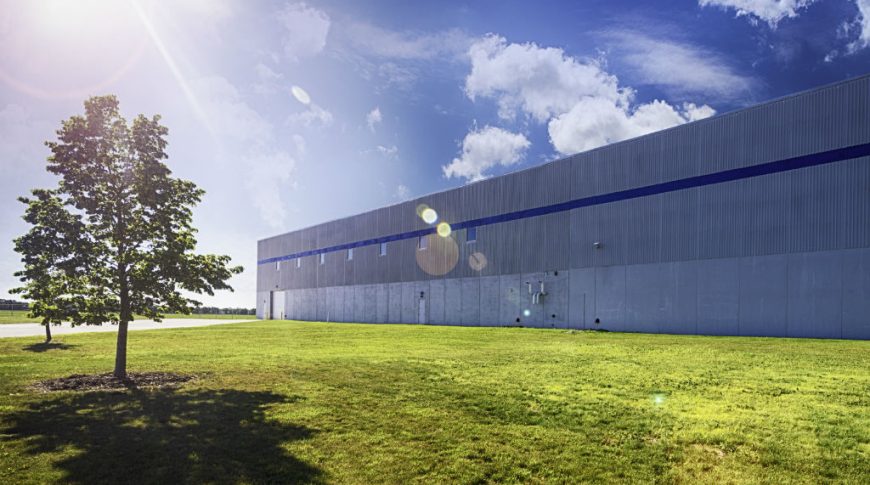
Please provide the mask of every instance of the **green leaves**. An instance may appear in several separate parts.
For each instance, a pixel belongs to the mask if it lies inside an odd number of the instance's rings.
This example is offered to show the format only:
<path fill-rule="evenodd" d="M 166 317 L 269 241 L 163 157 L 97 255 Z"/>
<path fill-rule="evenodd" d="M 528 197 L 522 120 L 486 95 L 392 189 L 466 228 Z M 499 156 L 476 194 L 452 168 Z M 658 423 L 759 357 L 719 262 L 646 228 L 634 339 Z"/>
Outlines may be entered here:
<path fill-rule="evenodd" d="M 69 320 L 76 324 L 96 324 L 131 320 L 134 312 L 158 319 L 164 313 L 185 311 L 199 303 L 182 295 L 182 291 L 211 294 L 218 289 L 231 289 L 225 282 L 242 267 L 232 267 L 228 256 L 194 254 L 196 240 L 191 211 L 205 193 L 192 182 L 175 178 L 165 163 L 168 129 L 159 123 L 160 117 L 137 116 L 130 124 L 120 115 L 118 99 L 113 96 L 91 97 L 85 103 L 85 116 L 74 116 L 65 121 L 57 132 L 57 141 L 46 142 L 51 152 L 46 169 L 60 178 L 57 189 L 34 189 L 31 197 L 19 199 L 27 205 L 24 218 L 32 227 L 28 233 L 15 240 L 15 248 L 22 256 L 24 269 L 16 273 L 24 285 L 13 291 L 32 301 L 32 315 L 42 317 L 45 324 Z"/>

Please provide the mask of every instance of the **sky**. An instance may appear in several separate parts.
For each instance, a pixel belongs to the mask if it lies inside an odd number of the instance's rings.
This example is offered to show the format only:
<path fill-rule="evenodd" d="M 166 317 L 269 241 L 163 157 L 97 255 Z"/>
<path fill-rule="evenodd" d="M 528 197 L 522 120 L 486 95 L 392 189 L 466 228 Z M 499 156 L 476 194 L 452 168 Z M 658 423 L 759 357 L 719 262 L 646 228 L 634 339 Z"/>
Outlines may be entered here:
<path fill-rule="evenodd" d="M 125 117 L 160 114 L 169 131 L 168 165 L 175 175 L 193 181 L 207 192 L 194 214 L 201 252 L 228 254 L 246 270 L 229 282 L 236 290 L 199 298 L 209 306 L 255 307 L 257 240 L 554 160 L 560 157 L 870 72 L 870 0 L 535 1 L 413 2 L 402 1 L 82 0 L 0 0 L 0 299 L 19 282 L 11 275 L 22 266 L 11 241 L 27 231 L 18 197 L 37 187 L 53 187 L 57 180 L 45 171 L 46 146 L 64 119 L 83 112 L 83 101 L 91 95 L 116 94 Z"/>

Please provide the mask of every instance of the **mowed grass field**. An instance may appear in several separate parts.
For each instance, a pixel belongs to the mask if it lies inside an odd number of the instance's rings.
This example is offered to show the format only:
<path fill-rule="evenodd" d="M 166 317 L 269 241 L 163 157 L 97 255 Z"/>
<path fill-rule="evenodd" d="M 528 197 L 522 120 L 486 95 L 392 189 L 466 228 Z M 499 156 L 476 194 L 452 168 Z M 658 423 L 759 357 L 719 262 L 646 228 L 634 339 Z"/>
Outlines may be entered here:
<path fill-rule="evenodd" d="M 196 374 L 199 378 L 176 390 L 38 393 L 27 387 L 38 379 L 111 370 L 115 334 L 63 335 L 52 349 L 34 344 L 40 339 L 0 339 L 0 483 L 65 481 L 77 483 L 280 482 L 401 483 L 485 482 L 736 483 L 867 483 L 870 476 L 870 342 L 651 335 L 526 329 L 273 322 L 255 322 L 202 328 L 137 332 L 130 335 L 130 371 L 167 371 Z"/>
<path fill-rule="evenodd" d="M 216 314 L 166 314 L 165 319 L 256 319 L 256 316 L 252 315 Z M 21 323 L 38 323 L 42 321 L 41 318 L 32 318 L 28 317 L 28 311 L 18 311 L 0 310 L 0 324 Z M 145 317 L 137 316 L 137 320 L 145 319 Z"/>

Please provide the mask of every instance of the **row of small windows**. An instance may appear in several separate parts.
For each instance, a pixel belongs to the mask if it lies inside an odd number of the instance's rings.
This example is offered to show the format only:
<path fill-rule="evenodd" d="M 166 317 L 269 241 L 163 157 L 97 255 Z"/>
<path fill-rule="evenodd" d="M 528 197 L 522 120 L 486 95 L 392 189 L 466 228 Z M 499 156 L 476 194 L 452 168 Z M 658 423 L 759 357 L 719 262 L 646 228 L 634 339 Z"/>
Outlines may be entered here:
<path fill-rule="evenodd" d="M 470 227 L 466 229 L 466 243 L 472 243 L 477 242 L 476 227 Z M 418 250 L 426 250 L 428 247 L 428 236 L 422 236 L 418 238 Z M 387 256 L 387 242 L 381 242 L 379 248 L 379 256 Z M 348 248 L 346 257 L 348 261 L 353 260 L 354 248 Z M 325 253 L 321 253 L 319 256 L 319 262 L 321 265 L 325 264 Z M 296 266 L 297 268 L 301 268 L 301 264 L 302 258 L 295 258 Z M 276 271 L 281 271 L 281 263 L 279 260 L 276 264 Z"/>

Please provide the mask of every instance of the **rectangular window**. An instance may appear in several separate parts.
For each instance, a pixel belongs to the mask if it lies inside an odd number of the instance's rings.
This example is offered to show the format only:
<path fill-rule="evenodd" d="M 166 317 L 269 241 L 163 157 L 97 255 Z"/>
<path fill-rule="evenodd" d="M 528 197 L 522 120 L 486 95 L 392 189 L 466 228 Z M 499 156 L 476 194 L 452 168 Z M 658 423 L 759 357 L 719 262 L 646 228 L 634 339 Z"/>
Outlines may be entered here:
<path fill-rule="evenodd" d="M 387 253 L 387 242 L 386 244 L 385 242 L 380 244 L 380 256 L 385 256 Z"/>
<path fill-rule="evenodd" d="M 281 266 L 281 265 L 280 261 L 277 261 L 276 264 L 276 271 L 280 272 Z"/>
<path fill-rule="evenodd" d="M 353 248 L 349 248 L 347 252 L 347 260 L 353 260 Z"/>
<path fill-rule="evenodd" d="M 428 245 L 428 237 L 426 236 L 420 236 L 418 240 L 418 250 L 423 250 L 427 249 Z"/>
<path fill-rule="evenodd" d="M 321 265 L 325 264 L 325 253 L 321 253 L 320 256 L 320 263 Z"/>
<path fill-rule="evenodd" d="M 300 258 L 296 258 L 296 266 L 297 268 L 301 268 L 301 256 Z"/>
<path fill-rule="evenodd" d="M 476 242 L 477 238 L 476 231 L 476 227 L 469 227 L 466 231 L 466 242 L 469 243 Z"/>

